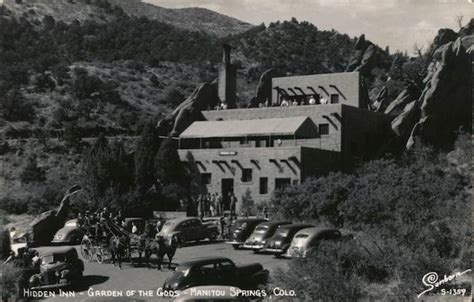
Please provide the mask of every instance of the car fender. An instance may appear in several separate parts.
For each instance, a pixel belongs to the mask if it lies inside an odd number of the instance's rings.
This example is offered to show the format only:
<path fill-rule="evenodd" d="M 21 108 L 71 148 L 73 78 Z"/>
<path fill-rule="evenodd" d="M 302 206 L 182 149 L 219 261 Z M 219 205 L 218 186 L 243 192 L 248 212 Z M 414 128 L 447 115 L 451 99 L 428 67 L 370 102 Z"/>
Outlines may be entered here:
<path fill-rule="evenodd" d="M 177 238 L 178 243 L 185 243 L 187 240 L 183 233 L 180 231 L 175 231 L 167 234 L 166 237 L 171 238 L 175 237 L 176 238 Z"/>
<path fill-rule="evenodd" d="M 268 282 L 269 272 L 269 271 L 265 269 L 263 270 L 258 272 L 252 275 L 251 278 L 256 284 L 265 284 Z"/>

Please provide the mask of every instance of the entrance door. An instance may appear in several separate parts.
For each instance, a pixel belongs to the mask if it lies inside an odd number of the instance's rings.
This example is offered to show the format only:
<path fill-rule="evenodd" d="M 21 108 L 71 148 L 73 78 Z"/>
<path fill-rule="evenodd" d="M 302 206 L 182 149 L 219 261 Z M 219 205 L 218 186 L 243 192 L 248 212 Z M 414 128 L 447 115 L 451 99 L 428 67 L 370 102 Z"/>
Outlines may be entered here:
<path fill-rule="evenodd" d="M 222 179 L 221 183 L 222 185 L 222 193 L 224 204 L 224 210 L 230 210 L 230 200 L 229 193 L 233 193 L 234 191 L 234 179 L 232 178 L 228 178 L 226 179 Z"/>

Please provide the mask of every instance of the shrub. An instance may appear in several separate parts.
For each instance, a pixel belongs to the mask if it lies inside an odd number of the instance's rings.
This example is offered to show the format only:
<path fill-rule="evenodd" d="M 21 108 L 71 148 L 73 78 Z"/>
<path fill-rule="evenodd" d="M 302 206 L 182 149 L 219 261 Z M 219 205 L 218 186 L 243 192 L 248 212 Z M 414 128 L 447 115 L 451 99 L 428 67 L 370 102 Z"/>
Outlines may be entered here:
<path fill-rule="evenodd" d="M 27 162 L 23 169 L 21 173 L 20 178 L 23 183 L 40 182 L 46 180 L 44 168 L 38 167 L 36 157 L 37 156 L 33 154 L 28 157 Z"/>
<path fill-rule="evenodd" d="M 0 270 L 3 274 L 0 274 L 0 284 L 2 284 L 2 300 L 7 301 L 13 297 L 17 294 L 18 290 L 17 286 L 22 274 L 21 270 L 9 264 L 4 264 L 1 261 L 0 266 Z"/>

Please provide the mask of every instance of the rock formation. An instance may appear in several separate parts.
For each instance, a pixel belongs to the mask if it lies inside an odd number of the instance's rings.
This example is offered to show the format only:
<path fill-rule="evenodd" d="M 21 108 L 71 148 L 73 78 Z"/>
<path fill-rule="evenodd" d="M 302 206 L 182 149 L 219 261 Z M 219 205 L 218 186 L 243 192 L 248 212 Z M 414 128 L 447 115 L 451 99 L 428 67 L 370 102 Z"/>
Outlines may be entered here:
<path fill-rule="evenodd" d="M 255 96 L 251 101 L 248 107 L 253 108 L 258 107 L 260 103 L 264 103 L 267 100 L 271 100 L 272 92 L 272 79 L 275 75 L 273 69 L 268 69 L 262 73 L 259 79 L 259 81 L 256 89 Z"/>
<path fill-rule="evenodd" d="M 466 130 L 470 130 L 471 120 L 471 69 L 470 58 L 461 42 L 461 37 L 455 41 L 444 44 L 433 52 L 427 75 L 423 81 L 424 87 L 418 99 L 415 87 L 405 89 L 386 109 L 385 113 L 392 115 L 397 115 L 392 122 L 392 129 L 401 140 L 406 143 L 406 148 L 411 148 L 417 137 L 422 141 L 438 147 L 444 146 L 453 141 L 460 126 Z"/>
<path fill-rule="evenodd" d="M 203 110 L 212 109 L 219 104 L 219 99 L 217 93 L 217 81 L 213 81 L 212 83 L 204 83 L 199 85 L 186 100 L 181 103 L 170 115 L 158 122 L 157 129 L 160 135 L 166 135 L 177 136 L 195 121 L 205 120 L 205 119 L 201 112 Z"/>
<path fill-rule="evenodd" d="M 77 185 L 70 188 L 65 194 L 58 209 L 56 210 L 52 210 L 41 213 L 30 225 L 28 232 L 28 240 L 34 245 L 45 245 L 49 244 L 58 230 L 63 227 L 66 221 L 68 212 L 70 207 L 70 197 L 78 192 L 82 189 Z"/>
<path fill-rule="evenodd" d="M 406 105 L 417 100 L 420 96 L 421 92 L 419 88 L 413 83 L 409 83 L 402 92 L 398 95 L 396 99 L 389 103 L 387 107 L 385 108 L 384 113 L 393 116 L 398 116 L 403 112 Z"/>
<path fill-rule="evenodd" d="M 414 142 L 414 137 L 420 137 L 422 141 L 438 146 L 443 145 L 454 138 L 459 127 L 463 126 L 466 130 L 470 129 L 471 121 L 471 109 L 472 104 L 471 87 L 471 60 L 461 42 L 461 37 L 454 42 L 450 42 L 438 48 L 433 55 L 433 59 L 428 68 L 428 73 L 424 81 L 425 87 L 418 101 L 421 111 L 420 119 L 414 127 L 410 138 L 407 144 L 408 149 Z"/>
<path fill-rule="evenodd" d="M 387 55 L 383 50 L 369 41 L 365 40 L 365 35 L 361 35 L 357 40 L 354 47 L 351 57 L 345 71 L 348 72 L 355 71 L 359 71 L 364 76 L 368 77 L 373 68 L 377 67 L 386 66 L 390 65 Z"/>

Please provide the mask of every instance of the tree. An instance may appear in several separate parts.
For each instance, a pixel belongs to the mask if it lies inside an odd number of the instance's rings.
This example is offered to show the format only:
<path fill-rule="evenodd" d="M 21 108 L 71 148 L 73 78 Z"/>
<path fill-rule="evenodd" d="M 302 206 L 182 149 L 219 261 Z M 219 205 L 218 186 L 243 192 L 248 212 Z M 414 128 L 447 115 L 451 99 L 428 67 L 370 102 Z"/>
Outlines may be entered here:
<path fill-rule="evenodd" d="M 160 139 L 158 131 L 156 129 L 156 122 L 153 120 L 149 120 L 145 125 L 141 134 L 141 136 L 136 149 L 134 158 L 135 164 L 134 175 L 136 184 L 139 190 L 143 192 L 147 190 L 156 182 L 155 175 L 154 160 L 160 146 Z"/>
<path fill-rule="evenodd" d="M 185 171 L 182 163 L 179 157 L 177 150 L 177 142 L 170 137 L 163 141 L 156 155 L 155 160 L 155 169 L 156 173 L 155 175 L 157 180 L 164 185 L 172 184 L 176 184 L 183 185 L 186 183 Z"/>
<path fill-rule="evenodd" d="M 41 182 L 45 180 L 46 180 L 44 168 L 38 167 L 36 156 L 36 155 L 33 154 L 28 157 L 27 162 L 21 173 L 20 178 L 23 183 Z"/>
<path fill-rule="evenodd" d="M 247 189 L 243 195 L 242 194 L 241 214 L 241 215 L 246 216 L 254 215 L 255 213 L 255 203 L 252 197 L 252 195 L 250 189 L 247 188 Z"/>

